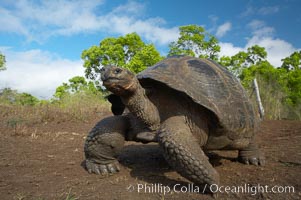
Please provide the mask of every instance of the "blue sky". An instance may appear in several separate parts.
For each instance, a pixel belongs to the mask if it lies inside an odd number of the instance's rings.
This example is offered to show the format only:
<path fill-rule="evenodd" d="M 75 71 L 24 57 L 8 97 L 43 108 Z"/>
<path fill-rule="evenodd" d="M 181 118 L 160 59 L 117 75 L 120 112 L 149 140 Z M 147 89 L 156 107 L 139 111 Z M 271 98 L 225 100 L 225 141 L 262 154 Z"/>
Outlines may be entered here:
<path fill-rule="evenodd" d="M 0 0 L 0 50 L 6 57 L 8 70 L 0 72 L 0 88 L 10 87 L 21 92 L 27 92 L 41 98 L 49 98 L 53 95 L 55 88 L 75 75 L 83 75 L 84 70 L 80 56 L 82 51 L 93 45 L 98 45 L 101 40 L 107 37 L 116 37 L 136 31 L 146 43 L 154 43 L 158 50 L 165 56 L 168 51 L 168 44 L 178 38 L 178 26 L 193 24 L 200 25 L 219 39 L 221 50 L 220 55 L 233 55 L 239 51 L 245 50 L 249 47 L 256 44 L 265 47 L 268 53 L 268 60 L 275 66 L 281 66 L 281 59 L 289 55 L 293 52 L 301 49 L 301 16 L 300 12 L 301 0 L 234 0 L 220 1 L 214 0 L 210 1 L 194 0 L 179 1 L 171 0 L 122 0 L 118 1 L 104 0 L 76 0 L 72 1 L 62 0 L 43 1 L 21 0 Z"/>

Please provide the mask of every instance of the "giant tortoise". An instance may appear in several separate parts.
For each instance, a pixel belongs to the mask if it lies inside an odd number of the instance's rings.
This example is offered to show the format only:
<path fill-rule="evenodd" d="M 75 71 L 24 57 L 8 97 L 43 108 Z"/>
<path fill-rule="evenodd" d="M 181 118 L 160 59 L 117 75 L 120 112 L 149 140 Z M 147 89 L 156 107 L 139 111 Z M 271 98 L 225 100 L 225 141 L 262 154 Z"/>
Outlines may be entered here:
<path fill-rule="evenodd" d="M 86 168 L 90 173 L 103 174 L 114 173 L 120 171 L 116 156 L 123 146 L 125 140 L 145 142 L 158 142 L 168 163 L 172 167 L 180 174 L 194 183 L 199 185 L 208 184 L 219 184 L 219 175 L 211 164 L 204 152 L 211 150 L 239 150 L 238 159 L 245 164 L 264 165 L 264 158 L 259 150 L 254 138 L 260 122 L 245 91 L 238 80 L 222 66 L 209 59 L 202 59 L 186 56 L 169 57 L 136 75 L 124 68 L 112 66 L 102 68 L 101 77 L 103 84 L 113 94 L 108 98 L 112 105 L 112 110 L 116 115 L 101 120 L 92 130 L 86 140 L 85 146 Z M 124 113 L 124 109 L 129 110 Z"/>

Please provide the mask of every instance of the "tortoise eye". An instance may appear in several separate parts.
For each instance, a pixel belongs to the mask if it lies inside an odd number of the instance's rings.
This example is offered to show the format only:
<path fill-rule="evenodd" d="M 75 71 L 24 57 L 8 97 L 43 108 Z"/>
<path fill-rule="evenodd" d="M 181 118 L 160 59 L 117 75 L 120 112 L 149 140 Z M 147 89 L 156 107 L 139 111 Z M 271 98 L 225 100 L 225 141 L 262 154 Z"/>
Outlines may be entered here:
<path fill-rule="evenodd" d="M 118 74 L 122 72 L 122 69 L 118 68 L 114 70 L 114 74 Z"/>

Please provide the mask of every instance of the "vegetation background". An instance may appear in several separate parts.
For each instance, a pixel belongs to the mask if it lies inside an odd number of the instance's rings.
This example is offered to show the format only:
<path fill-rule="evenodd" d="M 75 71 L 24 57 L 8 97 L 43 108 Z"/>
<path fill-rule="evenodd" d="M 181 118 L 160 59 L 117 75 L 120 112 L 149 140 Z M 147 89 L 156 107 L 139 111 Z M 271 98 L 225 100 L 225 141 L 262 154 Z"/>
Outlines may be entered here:
<path fill-rule="evenodd" d="M 16 132 L 18 126 L 34 125 L 41 122 L 45 123 L 57 120 L 83 121 L 87 121 L 93 114 L 101 112 L 109 112 L 109 105 L 106 100 L 107 93 L 101 86 L 99 79 L 99 70 L 102 66 L 109 65 L 115 65 L 125 67 L 136 73 L 138 73 L 148 67 L 164 59 L 153 44 L 146 44 L 137 33 L 132 33 L 116 38 L 110 37 L 100 41 L 99 45 L 92 46 L 82 52 L 82 58 L 84 61 L 85 77 L 76 76 L 70 79 L 68 83 L 63 83 L 58 87 L 50 100 L 41 100 L 28 93 L 20 93 L 12 88 L 0 88 L 0 104 L 1 116 L 8 120 L 3 123 L 14 128 Z M 208 58 L 213 60 L 225 67 L 237 77 L 245 88 L 254 102 L 255 107 L 258 108 L 253 93 L 253 86 L 252 82 L 255 77 L 258 82 L 266 119 L 301 119 L 301 51 L 292 53 L 289 57 L 283 58 L 281 67 L 272 66 L 267 59 L 267 53 L 265 49 L 257 45 L 249 47 L 246 51 L 242 51 L 232 56 L 219 56 L 220 48 L 219 43 L 215 36 L 208 33 L 203 27 L 196 25 L 187 25 L 179 28 L 180 32 L 180 36 L 177 41 L 170 43 L 168 56 L 177 55 L 188 55 L 201 58 Z M 0 72 L 5 69 L 5 55 L 0 53 Z"/>

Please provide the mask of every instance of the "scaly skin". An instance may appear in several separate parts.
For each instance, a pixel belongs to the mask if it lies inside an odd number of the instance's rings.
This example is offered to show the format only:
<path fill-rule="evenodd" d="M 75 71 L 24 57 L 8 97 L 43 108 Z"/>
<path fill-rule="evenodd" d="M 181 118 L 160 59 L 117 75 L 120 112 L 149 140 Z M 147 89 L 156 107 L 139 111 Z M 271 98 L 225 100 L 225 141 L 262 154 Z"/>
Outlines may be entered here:
<path fill-rule="evenodd" d="M 159 128 L 160 124 L 160 118 L 159 113 L 155 105 L 147 98 L 145 90 L 140 84 L 138 80 L 134 74 L 128 70 L 115 67 L 107 67 L 102 69 L 102 76 L 101 76 L 104 86 L 110 91 L 121 98 L 122 101 L 132 114 L 137 117 L 138 120 L 142 121 L 145 125 L 145 131 L 155 131 Z"/>
<path fill-rule="evenodd" d="M 87 137 L 85 143 L 84 148 L 86 160 L 86 167 L 89 173 L 103 174 L 114 173 L 119 172 L 119 165 L 116 159 L 117 154 L 122 148 L 124 144 L 126 131 L 128 129 L 129 125 L 127 118 L 124 116 L 111 116 L 113 117 L 108 117 L 102 120 L 96 124 Z"/>
<path fill-rule="evenodd" d="M 163 123 L 159 132 L 158 140 L 161 147 L 162 147 L 164 156 L 168 163 L 180 174 L 184 177 L 193 182 L 204 186 L 206 183 L 209 186 L 213 184 L 219 184 L 219 176 L 217 172 L 209 162 L 207 157 L 199 146 L 199 142 L 195 139 L 190 131 L 190 129 L 185 123 L 182 116 L 176 116 L 168 119 Z"/>
<path fill-rule="evenodd" d="M 135 87 L 135 92 L 129 95 L 124 95 L 120 96 L 122 100 L 122 101 L 132 114 L 137 117 L 138 120 L 142 121 L 145 125 L 145 129 L 151 131 L 157 131 L 160 125 L 160 118 L 159 113 L 155 105 L 147 98 L 146 93 L 144 87 L 143 89 L 136 78 L 132 81 L 136 83 L 134 83 L 133 87 Z"/>

